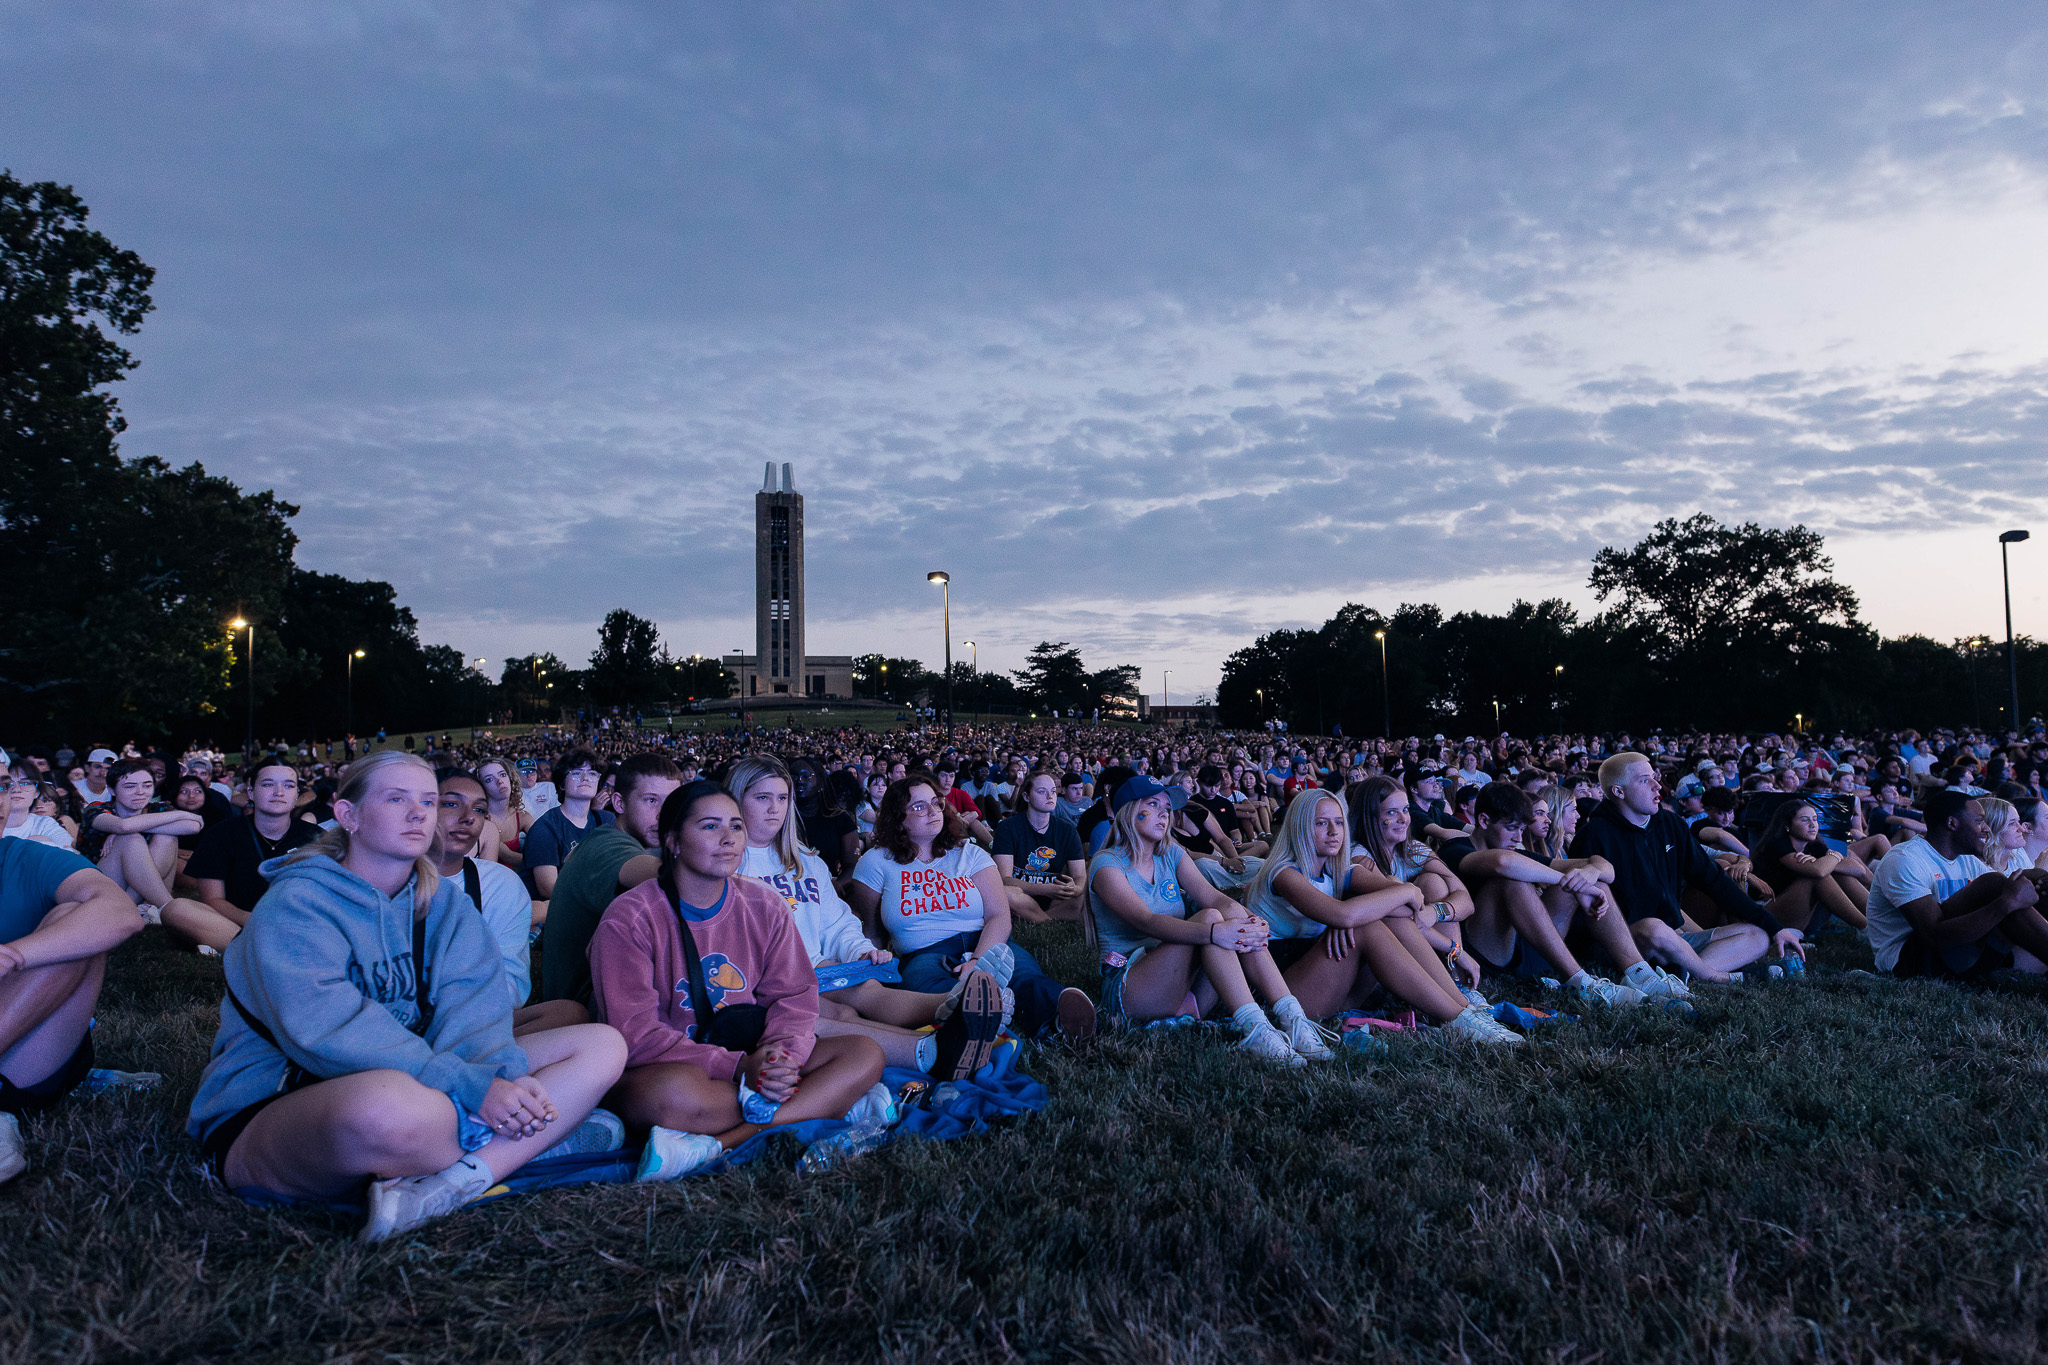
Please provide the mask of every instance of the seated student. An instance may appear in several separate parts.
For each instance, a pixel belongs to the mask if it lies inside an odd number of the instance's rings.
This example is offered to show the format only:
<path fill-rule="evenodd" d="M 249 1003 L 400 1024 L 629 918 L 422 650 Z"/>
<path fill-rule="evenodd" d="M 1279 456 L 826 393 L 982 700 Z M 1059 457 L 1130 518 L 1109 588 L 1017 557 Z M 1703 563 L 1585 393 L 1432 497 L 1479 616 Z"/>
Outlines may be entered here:
<path fill-rule="evenodd" d="M 79 854 L 23 838 L 0 838 L 0 1184 L 19 1176 L 28 1165 L 19 1118 L 55 1106 L 86 1077 L 94 1062 L 89 1027 L 110 952 L 144 926 L 122 889 Z"/>
<path fill-rule="evenodd" d="M 658 874 L 613 900 L 589 944 L 596 1014 L 625 1036 L 628 1065 L 613 1095 L 613 1107 L 628 1124 L 651 1129 L 637 1178 L 663 1182 L 689 1174 L 770 1126 L 846 1116 L 878 1082 L 884 1065 L 883 1049 L 871 1038 L 851 1035 L 817 1037 L 817 980 L 793 916 L 777 893 L 756 880 L 737 875 L 747 839 L 739 807 L 718 783 L 700 780 L 675 789 L 660 808 L 656 832 L 662 860 Z"/>
<path fill-rule="evenodd" d="M 545 904 L 551 897 L 562 865 L 589 834 L 613 822 L 613 814 L 595 806 L 601 776 L 599 760 L 591 750 L 578 747 L 567 752 L 553 770 L 561 774 L 559 803 L 539 815 L 526 835 L 521 851 L 521 867 L 532 878 L 533 898 Z M 536 912 L 540 923 L 545 917 L 545 908 Z"/>
<path fill-rule="evenodd" d="M 1273 848 L 1247 890 L 1247 908 L 1266 921 L 1273 934 L 1272 952 L 1289 989 L 1311 1016 L 1320 1019 L 1364 1004 L 1376 983 L 1434 1023 L 1477 1042 L 1523 1042 L 1462 994 L 1423 934 L 1416 912 L 1424 910 L 1423 893 L 1416 885 L 1392 879 L 1374 865 L 1348 862 L 1350 822 L 1340 794 L 1311 790 L 1286 808 Z"/>
<path fill-rule="evenodd" d="M 575 1132 L 622 1071 L 626 1049 L 614 1030 L 590 1023 L 512 1039 L 512 1015 L 499 950 L 460 886 L 436 872 L 438 783 L 423 759 L 383 749 L 351 765 L 336 795 L 337 828 L 266 866 L 273 885 L 223 955 L 227 990 L 213 1051 L 193 1101 L 187 1128 L 225 1186 L 311 1200 L 335 1199 L 370 1183 L 364 1241 L 386 1238 L 451 1212 Z"/>
<path fill-rule="evenodd" d="M 37 792 L 30 806 L 31 814 L 43 817 L 54 822 L 65 831 L 68 841 L 65 845 L 66 850 L 75 851 L 79 832 L 77 821 L 72 812 L 77 800 L 68 787 L 48 778 L 39 779 Z"/>
<path fill-rule="evenodd" d="M 1242 1035 L 1241 1047 L 1261 1057 L 1295 1066 L 1335 1057 L 1286 984 L 1267 949 L 1268 926 L 1207 883 L 1172 837 L 1171 814 L 1184 793 L 1143 776 L 1132 776 L 1114 794 L 1110 844 L 1090 862 L 1088 923 L 1101 960 L 1104 1008 L 1111 1018 L 1143 1022 L 1186 1013 L 1190 994 L 1198 1018 L 1220 1003 Z M 1254 992 L 1268 1000 L 1282 1028 L 1276 1029 L 1254 999 Z"/>
<path fill-rule="evenodd" d="M 793 818 L 792 776 L 778 758 L 751 754 L 733 764 L 725 786 L 741 810 L 747 840 L 738 873 L 767 885 L 789 904 L 813 971 L 834 963 L 891 962 L 894 954 L 875 946 L 836 889 L 822 855 L 800 843 Z M 949 993 L 901 990 L 873 980 L 821 994 L 816 1030 L 819 1037 L 864 1036 L 881 1045 L 887 1064 L 960 1079 L 986 1063 L 1003 1021 L 1000 988 L 988 974 L 970 972 L 957 1004 L 937 1033 L 919 1032 L 936 1021 Z"/>
<path fill-rule="evenodd" d="M 866 778 L 864 788 L 864 800 L 855 810 L 856 827 L 862 851 L 872 846 L 874 820 L 889 784 L 889 779 L 883 773 L 873 773 Z"/>
<path fill-rule="evenodd" d="M 1472 825 L 1479 785 L 1465 785 L 1456 789 L 1449 801 L 1451 827 L 1462 827 L 1469 832 Z"/>
<path fill-rule="evenodd" d="M 1865 816 L 1868 827 L 1875 833 L 1887 836 L 1895 846 L 1911 838 L 1924 834 L 1926 826 L 1920 812 L 1912 808 L 1910 785 L 1904 778 L 1881 776 L 1872 785 L 1870 802 Z"/>
<path fill-rule="evenodd" d="M 1845 868 L 1846 855 L 1833 852 L 1821 839 L 1818 810 L 1812 804 L 1796 798 L 1779 805 L 1756 848 L 1753 863 L 1756 874 L 1769 885 L 1773 893 L 1769 912 L 1780 922 L 1810 936 L 1831 914 L 1855 928 L 1864 928 L 1869 884 Z"/>
<path fill-rule="evenodd" d="M 205 830 L 227 816 L 216 816 L 209 805 L 208 798 L 214 796 L 204 780 L 196 775 L 187 773 L 168 780 L 169 803 L 172 809 L 200 815 L 204 825 L 200 833 L 179 835 L 177 861 L 170 883 L 174 895 L 182 897 L 195 895 L 196 889 L 187 872 L 189 860 Z"/>
<path fill-rule="evenodd" d="M 847 896 L 864 923 L 886 932 L 900 959 L 904 987 L 919 992 L 951 992 L 968 971 L 978 966 L 1015 994 L 1014 1023 L 1027 1038 L 1055 1028 L 1076 1037 L 1094 1033 L 1095 1003 L 1077 988 L 1060 989 L 1026 949 L 1009 941 L 1012 918 L 1007 894 L 992 858 L 967 838 L 963 822 L 939 795 L 939 780 L 922 769 L 890 785 L 876 821 L 876 842 L 855 867 Z"/>
<path fill-rule="evenodd" d="M 1571 851 L 1576 858 L 1601 857 L 1613 870 L 1612 894 L 1645 958 L 1717 981 L 1771 951 L 1804 958 L 1803 938 L 1751 901 L 1697 841 L 1688 837 L 1682 819 L 1659 805 L 1660 787 L 1647 756 L 1624 750 L 1603 761 L 1598 778 L 1608 795 L 1581 824 Z M 1688 927 L 1682 896 L 1690 889 L 1734 922 L 1708 930 Z"/>
<path fill-rule="evenodd" d="M 941 798 L 962 820 L 970 837 L 985 849 L 993 844 L 993 831 L 976 802 L 964 789 L 954 785 L 958 770 L 949 763 L 943 763 L 934 771 Z"/>
<path fill-rule="evenodd" d="M 1205 809 L 1209 819 L 1194 821 L 1223 852 L 1236 857 L 1263 857 L 1270 847 L 1264 840 L 1242 837 L 1246 824 L 1236 801 L 1222 790 L 1224 775 L 1220 767 L 1212 763 L 1201 766 L 1195 773 L 1196 791 L 1185 814 L 1193 817 L 1192 807 L 1198 805 Z"/>
<path fill-rule="evenodd" d="M 1411 823 L 1421 837 L 1440 842 L 1463 837 L 1468 830 L 1456 822 L 1443 798 L 1441 774 L 1433 770 L 1413 769 L 1406 776 L 1406 785 L 1411 797 Z"/>
<path fill-rule="evenodd" d="M 8 777 L 4 837 L 26 839 L 62 851 L 74 851 L 73 835 L 54 817 L 36 812 L 36 807 L 43 794 L 43 785 L 31 765 L 18 765 Z"/>
<path fill-rule="evenodd" d="M 542 938 L 542 1000 L 570 1000 L 589 1008 L 591 1001 L 588 944 L 607 907 L 619 894 L 652 879 L 659 871 L 657 828 L 663 801 L 683 784 L 677 765 L 660 753 L 640 753 L 618 766 L 613 796 L 615 822 L 587 833 L 557 877 Z"/>
<path fill-rule="evenodd" d="M 1355 802 L 1346 799 L 1350 825 L 1349 862 L 1365 858 L 1382 875 L 1417 886 L 1423 897 L 1423 909 L 1414 917 L 1425 938 L 1456 980 L 1461 973 L 1466 979 L 1458 988 L 1475 1005 L 1484 1000 L 1475 993 L 1482 976 L 1480 965 L 1463 947 L 1462 926 L 1475 909 L 1468 889 L 1430 845 L 1411 837 L 1411 820 L 1407 796 L 1398 780 L 1378 774 L 1358 784 Z"/>
<path fill-rule="evenodd" d="M 315 840 L 322 830 L 292 816 L 300 786 L 296 769 L 281 762 L 260 763 L 249 782 L 247 808 L 216 823 L 201 834 L 186 869 L 197 895 L 176 898 L 161 907 L 160 923 L 215 955 L 233 940 L 268 887 L 260 866 Z"/>
<path fill-rule="evenodd" d="M 1649 996 L 1685 998 L 1686 988 L 1645 963 L 1623 917 L 1617 914 L 1606 884 L 1613 870 L 1599 857 L 1540 857 L 1524 851 L 1534 811 L 1526 796 L 1510 783 L 1492 783 L 1480 790 L 1470 837 L 1447 842 L 1440 851 L 1446 865 L 1469 889 L 1475 909 L 1463 928 L 1468 951 L 1495 974 L 1531 976 L 1552 974 L 1580 1000 L 1614 1006 L 1636 1006 Z M 1565 936 L 1577 920 L 1624 973 L 1625 985 L 1608 981 L 1587 971 L 1566 945 Z M 1567 830 L 1578 819 L 1576 802 L 1560 801 L 1561 822 Z"/>
<path fill-rule="evenodd" d="M 1086 895 L 1086 860 L 1077 830 L 1057 815 L 1059 774 L 1041 768 L 1018 783 L 1022 800 L 1019 809 L 996 825 L 993 850 L 996 867 L 1008 893 L 1012 914 L 1029 924 L 1055 920 L 1079 922 Z"/>
<path fill-rule="evenodd" d="M 155 778 L 149 765 L 140 758 L 115 761 L 108 769 L 108 800 L 87 806 L 80 823 L 79 852 L 102 869 L 140 908 L 144 917 L 154 923 L 161 908 L 174 898 L 168 886 L 176 868 L 179 835 L 200 832 L 205 826 L 200 815 L 171 809 L 167 802 L 155 799 Z"/>
<path fill-rule="evenodd" d="M 1867 932 L 1878 969 L 1896 976 L 1972 980 L 2010 965 L 2016 948 L 2048 961 L 2048 923 L 2036 908 L 2042 873 L 2025 868 L 2010 876 L 1993 871 L 1983 860 L 1987 827 L 1980 804 L 1958 790 L 1930 791 L 1923 806 L 1926 834 L 1896 847 L 1879 865 L 1867 909 Z"/>
<path fill-rule="evenodd" d="M 797 840 L 817 853 L 836 882 L 844 880 L 861 853 L 854 818 L 842 804 L 836 790 L 816 758 L 798 758 L 787 770 L 792 783 L 791 806 Z"/>
<path fill-rule="evenodd" d="M 501 756 L 490 756 L 476 765 L 474 772 L 489 797 L 491 805 L 490 828 L 483 842 L 484 854 L 516 870 L 523 868 L 523 842 L 537 816 L 523 807 L 524 792 L 512 764 Z"/>
<path fill-rule="evenodd" d="M 1075 825 L 1077 832 L 1080 818 L 1092 799 L 1090 792 L 1090 780 L 1084 773 L 1069 769 L 1060 776 L 1060 798 L 1056 805 L 1055 815 Z"/>
<path fill-rule="evenodd" d="M 476 857 L 489 817 L 488 797 L 474 776 L 459 769 L 444 769 L 439 775 L 439 811 L 440 851 L 436 867 L 442 877 L 464 890 L 481 913 L 486 927 L 499 948 L 513 1012 L 514 1037 L 589 1021 L 589 1012 L 575 1002 L 556 1000 L 527 1005 L 531 990 L 531 949 L 529 933 L 532 903 L 520 875 L 494 860 Z"/>

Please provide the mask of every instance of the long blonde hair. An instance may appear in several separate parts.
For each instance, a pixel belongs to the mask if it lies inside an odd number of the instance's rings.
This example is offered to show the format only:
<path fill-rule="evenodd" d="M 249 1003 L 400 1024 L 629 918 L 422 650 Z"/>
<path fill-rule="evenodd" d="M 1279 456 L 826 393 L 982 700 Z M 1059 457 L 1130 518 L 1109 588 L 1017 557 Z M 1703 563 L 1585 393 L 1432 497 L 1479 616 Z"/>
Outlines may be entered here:
<path fill-rule="evenodd" d="M 728 792 L 743 811 L 746 794 L 752 787 L 769 778 L 782 780 L 791 798 L 783 825 L 771 845 L 781 859 L 786 871 L 800 872 L 803 846 L 797 835 L 797 816 L 793 778 L 787 766 L 778 757 L 762 754 L 749 754 L 734 762 L 729 771 L 725 786 Z"/>
<path fill-rule="evenodd" d="M 1350 826 L 1348 807 L 1342 795 L 1337 791 L 1311 788 L 1300 792 L 1288 807 L 1269 853 L 1246 890 L 1245 903 L 1254 907 L 1273 894 L 1271 884 L 1280 871 L 1291 867 L 1313 882 L 1309 867 L 1319 859 L 1314 849 L 1314 828 L 1317 810 L 1323 801 L 1334 803 L 1339 810 L 1348 843 Z M 1341 851 L 1332 862 L 1331 873 L 1340 879 L 1346 859 Z"/>
<path fill-rule="evenodd" d="M 2024 865 L 2030 865 L 2032 861 L 2026 858 L 2024 848 L 2009 850 L 2002 849 L 1998 842 L 2005 830 L 2018 821 L 2018 812 L 2013 804 L 2000 798 L 1987 796 L 1976 798 L 1987 827 L 1986 850 L 1998 860 L 1994 863 L 1989 857 L 1985 861 L 2001 872 L 2008 870 L 1998 864 L 2017 860 Z"/>
<path fill-rule="evenodd" d="M 376 775 L 388 768 L 401 764 L 415 766 L 434 779 L 434 769 L 422 758 L 402 750 L 388 749 L 375 751 L 349 765 L 332 799 L 360 806 Z M 414 917 L 424 919 L 441 881 L 437 866 L 443 844 L 438 819 L 434 821 L 429 849 L 414 861 Z M 286 866 L 317 856 L 328 856 L 338 863 L 345 863 L 352 841 L 349 832 L 337 824 L 312 841 L 283 856 L 281 863 Z"/>

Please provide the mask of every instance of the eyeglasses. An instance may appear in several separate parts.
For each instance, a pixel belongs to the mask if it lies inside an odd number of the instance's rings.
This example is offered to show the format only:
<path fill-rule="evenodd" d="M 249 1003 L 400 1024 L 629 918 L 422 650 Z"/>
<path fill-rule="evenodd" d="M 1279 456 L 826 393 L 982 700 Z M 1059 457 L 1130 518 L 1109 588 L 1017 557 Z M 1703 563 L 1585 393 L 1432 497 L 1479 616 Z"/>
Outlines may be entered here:
<path fill-rule="evenodd" d="M 936 803 L 924 801 L 910 803 L 906 808 L 907 813 L 921 815 L 929 812 L 935 808 Z"/>

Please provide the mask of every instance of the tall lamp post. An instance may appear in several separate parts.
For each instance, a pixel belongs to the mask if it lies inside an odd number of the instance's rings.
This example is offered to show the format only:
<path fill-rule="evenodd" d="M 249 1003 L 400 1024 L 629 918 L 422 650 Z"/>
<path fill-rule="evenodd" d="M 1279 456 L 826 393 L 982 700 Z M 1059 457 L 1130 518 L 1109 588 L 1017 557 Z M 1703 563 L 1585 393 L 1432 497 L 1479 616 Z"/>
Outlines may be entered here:
<path fill-rule="evenodd" d="M 1163 671 L 1162 692 L 1162 723 L 1164 723 L 1164 713 L 1170 706 L 1170 682 L 1171 670 L 1167 669 Z"/>
<path fill-rule="evenodd" d="M 1383 701 L 1383 729 L 1386 738 L 1391 741 L 1390 681 L 1388 673 L 1386 640 L 1387 634 L 1385 630 L 1375 631 L 1375 638 L 1379 641 L 1382 659 Z"/>
<path fill-rule="evenodd" d="M 971 669 L 976 679 L 975 716 L 975 723 L 978 727 L 981 717 L 982 683 L 978 670 L 978 649 L 975 641 L 971 640 L 962 641 L 971 650 Z"/>
<path fill-rule="evenodd" d="M 943 626 L 945 638 L 944 661 L 946 681 L 946 730 L 948 741 L 952 739 L 953 717 L 953 681 L 951 673 L 950 636 L 950 577 L 946 571 L 933 571 L 927 574 L 928 582 L 941 586 L 943 595 Z"/>
<path fill-rule="evenodd" d="M 480 701 L 480 686 L 472 690 L 472 710 L 471 741 L 473 747 L 477 741 L 477 712 Z M 488 659 L 480 657 L 475 660 L 474 669 L 479 683 L 487 684 L 488 676 L 484 671 Z"/>
<path fill-rule="evenodd" d="M 255 702 L 254 681 L 254 653 L 253 649 L 254 623 L 238 616 L 229 624 L 232 631 L 248 630 L 248 718 L 242 761 L 245 766 L 254 761 L 255 736 L 254 723 Z"/>
<path fill-rule="evenodd" d="M 355 649 L 346 656 L 345 669 L 346 684 L 345 723 L 345 735 L 353 736 L 353 689 L 352 678 L 354 661 L 365 656 L 365 650 Z"/>
<path fill-rule="evenodd" d="M 1553 726 L 1558 725 L 1558 715 L 1561 702 L 1561 676 L 1564 669 L 1563 664 L 1554 666 L 1553 675 L 1554 679 L 1553 688 Z"/>
<path fill-rule="evenodd" d="M 2007 638 L 2011 708 L 2009 722 L 2014 732 L 2018 732 L 2021 725 L 2017 684 L 2017 670 L 2011 607 L 2008 550 L 2010 544 L 2024 542 L 2030 538 L 2029 530 L 2019 529 L 2006 531 L 2000 535 L 2002 576 L 2004 581 L 2004 601 Z"/>

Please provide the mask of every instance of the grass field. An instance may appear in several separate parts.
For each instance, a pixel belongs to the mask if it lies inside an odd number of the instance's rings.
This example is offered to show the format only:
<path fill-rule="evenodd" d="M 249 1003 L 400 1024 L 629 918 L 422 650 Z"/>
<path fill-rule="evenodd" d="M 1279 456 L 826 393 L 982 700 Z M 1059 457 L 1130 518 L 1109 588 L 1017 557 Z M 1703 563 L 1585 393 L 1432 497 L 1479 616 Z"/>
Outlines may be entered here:
<path fill-rule="evenodd" d="M 1828 938 L 1816 981 L 1714 994 L 1692 1023 L 1648 1012 L 1590 1017 L 1512 1055 L 1400 1039 L 1389 1058 L 1279 1074 L 1189 1035 L 1119 1037 L 1028 1058 L 1052 1094 L 1046 1112 L 988 1138 L 892 1147 L 813 1179 L 771 1164 L 677 1186 L 579 1189 L 493 1203 L 368 1251 L 338 1218 L 248 1209 L 203 1179 L 181 1121 L 214 1028 L 218 965 L 175 952 L 151 929 L 119 953 L 99 1018 L 102 1064 L 167 1072 L 162 1092 L 81 1100 L 29 1126 L 33 1169 L 0 1193 L 0 1360 L 220 1360 L 1138 1361 L 2038 1360 L 2047 1284 L 2045 999 L 1844 978 L 1867 955 L 1846 937 Z M 1026 935 L 1055 976 L 1087 982 L 1087 955 L 1066 928 Z"/>

